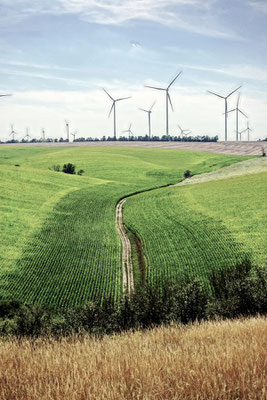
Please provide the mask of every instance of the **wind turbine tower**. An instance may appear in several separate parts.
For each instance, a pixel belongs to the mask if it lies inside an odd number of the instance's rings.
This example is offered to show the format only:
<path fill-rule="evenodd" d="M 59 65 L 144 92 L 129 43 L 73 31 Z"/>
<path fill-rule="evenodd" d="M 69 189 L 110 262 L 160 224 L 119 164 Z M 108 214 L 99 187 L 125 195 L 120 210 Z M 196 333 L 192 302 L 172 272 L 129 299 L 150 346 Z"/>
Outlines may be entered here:
<path fill-rule="evenodd" d="M 229 113 L 235 111 L 236 111 L 236 141 L 238 141 L 239 129 L 239 113 L 240 113 L 247 118 L 249 117 L 243 112 L 243 111 L 239 109 L 240 95 L 239 93 L 237 100 L 236 108 L 229 111 L 227 112 Z"/>
<path fill-rule="evenodd" d="M 127 97 L 115 99 L 103 88 L 103 89 L 108 96 L 112 101 L 112 105 L 108 116 L 109 118 L 113 109 L 114 126 L 114 139 L 116 140 L 116 108 L 116 103 L 119 101 L 125 100 L 130 98 L 132 97 Z"/>
<path fill-rule="evenodd" d="M 247 140 L 250 141 L 250 132 L 254 131 L 249 127 L 249 121 L 247 121 L 247 128 L 240 132 L 240 139 L 241 141 L 242 133 L 247 132 Z"/>
<path fill-rule="evenodd" d="M 239 89 L 242 87 L 240 86 L 226 96 L 222 96 L 216 93 L 209 91 L 207 92 L 214 95 L 220 98 L 224 99 L 225 103 L 225 135 L 225 141 L 227 141 L 227 126 L 228 110 L 228 106 L 227 101 L 229 97 Z"/>
<path fill-rule="evenodd" d="M 145 85 L 145 87 L 157 90 L 165 91 L 166 93 L 166 135 L 169 139 L 169 103 L 173 111 L 174 111 L 171 99 L 169 92 L 170 87 L 171 87 L 178 77 L 181 75 L 182 71 L 180 71 L 178 75 L 175 76 L 175 77 L 166 88 L 155 87 L 151 86 Z"/>
<path fill-rule="evenodd" d="M 133 138 L 133 133 L 131 129 L 132 125 L 132 123 L 130 124 L 128 129 L 123 131 L 123 133 L 129 133 L 129 140 L 131 135 Z"/>
<path fill-rule="evenodd" d="M 11 131 L 9 135 L 9 136 L 13 136 L 12 137 L 13 142 L 15 139 L 15 135 L 17 134 L 14 130 L 14 126 L 15 125 L 11 124 Z"/>
<path fill-rule="evenodd" d="M 26 134 L 23 139 L 24 139 L 26 138 L 27 142 L 31 136 L 29 134 L 29 128 L 26 128 Z"/>
<path fill-rule="evenodd" d="M 148 117 L 148 135 L 151 140 L 151 117 L 152 109 L 154 106 L 156 102 L 154 102 L 150 108 L 149 110 L 146 110 L 142 108 L 138 108 L 141 110 L 147 113 Z"/>
<path fill-rule="evenodd" d="M 69 142 L 70 134 L 69 129 L 69 125 L 70 125 L 69 121 L 65 120 L 66 128 L 67 137 L 67 141 Z"/>
<path fill-rule="evenodd" d="M 73 142 L 75 142 L 76 134 L 77 136 L 78 131 L 77 130 L 72 133 L 71 134 L 73 137 Z"/>
<path fill-rule="evenodd" d="M 45 141 L 45 130 L 43 127 L 41 131 L 42 133 L 42 138 L 41 138 L 44 143 Z"/>

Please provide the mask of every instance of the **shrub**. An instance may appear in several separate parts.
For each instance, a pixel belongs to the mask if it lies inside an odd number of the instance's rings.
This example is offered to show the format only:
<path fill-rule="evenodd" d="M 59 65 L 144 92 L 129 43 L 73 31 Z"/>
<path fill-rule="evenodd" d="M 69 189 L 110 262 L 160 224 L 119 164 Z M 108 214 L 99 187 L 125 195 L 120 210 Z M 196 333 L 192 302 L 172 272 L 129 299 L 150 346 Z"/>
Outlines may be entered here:
<path fill-rule="evenodd" d="M 74 165 L 71 163 L 66 163 L 68 164 L 64 164 L 63 167 L 62 172 L 69 174 L 75 174 L 75 165 Z"/>
<path fill-rule="evenodd" d="M 59 172 L 61 168 L 59 164 L 55 165 L 53 165 L 52 168 L 54 171 Z"/>
<path fill-rule="evenodd" d="M 190 170 L 186 170 L 184 173 L 184 178 L 189 178 L 193 175 L 191 175 L 191 171 Z"/>

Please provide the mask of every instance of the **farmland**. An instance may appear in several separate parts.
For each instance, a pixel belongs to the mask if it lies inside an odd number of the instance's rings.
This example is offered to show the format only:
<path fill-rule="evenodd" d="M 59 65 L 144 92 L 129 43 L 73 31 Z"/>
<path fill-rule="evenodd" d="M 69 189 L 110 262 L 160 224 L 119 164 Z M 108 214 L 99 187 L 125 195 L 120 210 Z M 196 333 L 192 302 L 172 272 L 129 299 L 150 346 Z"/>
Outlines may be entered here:
<path fill-rule="evenodd" d="M 9 299 L 67 307 L 81 305 L 87 301 L 111 295 L 118 299 L 122 292 L 121 245 L 115 226 L 115 207 L 119 199 L 131 193 L 181 181 L 185 170 L 189 169 L 195 174 L 206 172 L 243 160 L 245 157 L 168 149 L 101 147 L 26 147 L 6 146 L 0 148 L 1 188 L 0 274 L 1 278 L 0 299 Z M 242 222 L 233 229 L 231 218 L 225 223 L 222 216 L 215 218 L 216 204 L 212 205 L 213 189 L 220 196 L 219 183 L 215 189 L 207 185 L 195 214 L 196 198 L 202 195 L 192 188 L 166 188 L 129 198 L 125 207 L 125 223 L 134 229 L 144 243 L 147 262 L 146 274 L 154 283 L 166 276 L 178 278 L 181 273 L 202 274 L 201 269 L 209 270 L 216 260 L 215 265 L 221 265 L 242 257 L 247 252 L 262 257 L 260 240 L 257 233 L 261 228 L 261 213 L 255 214 L 253 240 L 247 235 L 247 241 L 238 241 L 239 232 L 243 227 Z M 245 176 L 243 181 L 235 184 L 240 189 L 239 196 L 246 185 L 250 185 L 250 211 L 259 206 L 261 199 L 254 201 L 255 191 L 262 191 L 261 179 L 252 186 Z M 51 166 L 71 162 L 86 172 L 83 176 L 69 175 L 51 170 Z M 210 215 L 203 211 L 206 194 L 208 198 Z M 183 216 L 184 228 L 176 218 L 178 214 Z M 178 255 L 177 242 L 182 243 Z M 243 246 L 250 242 L 249 251 Z M 181 270 L 180 259 L 185 261 Z M 199 234 L 206 239 L 200 241 Z"/>
<path fill-rule="evenodd" d="M 1 339 L 0 346 L 1 357 L 0 376 L 1 381 L 0 392 L 1 399 L 55 399 L 59 400 L 88 399 L 164 399 L 168 400 L 181 399 L 241 399 L 262 400 L 266 398 L 266 317 L 199 323 L 189 326 L 173 325 L 169 327 L 159 327 L 142 332 L 139 331 L 104 337 L 101 341 L 87 335 L 58 340 L 43 338 L 33 341 L 28 339 L 12 340 Z"/>
<path fill-rule="evenodd" d="M 125 209 L 125 222 L 130 228 L 144 243 L 144 250 L 147 262 L 146 279 L 156 285 L 166 278 L 177 280 L 186 276 L 190 279 L 197 276 L 207 283 L 207 277 L 212 270 L 223 268 L 227 265 L 232 265 L 248 257 L 255 263 L 265 265 L 267 261 L 266 246 L 265 202 L 267 197 L 266 184 L 266 172 L 192 185 L 178 186 L 156 190 L 151 193 L 147 192 L 128 199 Z"/>

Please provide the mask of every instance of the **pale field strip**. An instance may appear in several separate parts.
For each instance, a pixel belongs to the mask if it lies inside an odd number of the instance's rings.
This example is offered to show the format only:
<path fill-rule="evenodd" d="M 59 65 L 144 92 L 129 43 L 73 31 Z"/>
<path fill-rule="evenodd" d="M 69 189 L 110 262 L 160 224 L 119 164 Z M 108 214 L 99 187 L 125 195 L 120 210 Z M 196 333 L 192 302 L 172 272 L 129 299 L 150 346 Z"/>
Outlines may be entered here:
<path fill-rule="evenodd" d="M 67 143 L 63 142 L 57 143 L 17 143 L 13 146 L 56 147 L 69 147 L 94 146 L 101 147 L 105 146 L 110 147 L 112 146 L 117 147 L 128 147 L 133 148 L 138 147 L 151 148 L 174 149 L 209 152 L 222 154 L 243 155 L 261 155 L 263 149 L 267 154 L 267 141 L 233 142 L 159 142 L 142 142 L 107 141 L 103 142 L 73 142 Z M 11 146 L 14 144 L 2 144 L 2 146 Z"/>
<path fill-rule="evenodd" d="M 253 174 L 264 172 L 267 172 L 267 157 L 260 157 L 262 158 L 257 158 L 243 161 L 229 166 L 224 167 L 218 170 L 193 176 L 182 181 L 172 186 L 181 186 L 191 184 L 196 184 L 210 181 L 227 179 L 230 178 L 244 175 Z"/>

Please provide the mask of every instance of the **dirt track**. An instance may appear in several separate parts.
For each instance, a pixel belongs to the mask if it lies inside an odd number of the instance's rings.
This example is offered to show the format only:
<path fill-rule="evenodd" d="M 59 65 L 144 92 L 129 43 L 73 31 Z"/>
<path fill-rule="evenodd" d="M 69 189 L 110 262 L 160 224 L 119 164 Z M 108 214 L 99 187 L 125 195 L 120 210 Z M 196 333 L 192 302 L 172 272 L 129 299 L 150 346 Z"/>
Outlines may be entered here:
<path fill-rule="evenodd" d="M 126 231 L 123 225 L 123 205 L 127 199 L 125 198 L 120 200 L 116 208 L 116 227 L 122 242 L 122 259 L 123 281 L 123 290 L 124 294 L 128 294 L 129 295 L 133 292 L 134 288 L 133 269 L 131 254 L 131 246 L 130 241 L 126 233 Z"/>
<path fill-rule="evenodd" d="M 225 154 L 242 155 L 261 155 L 264 148 L 267 154 L 267 142 L 250 141 L 250 142 L 176 142 L 124 142 L 118 141 L 116 142 L 91 142 L 51 143 L 26 143 L 10 144 L 8 145 L 25 146 L 64 147 L 73 146 L 75 147 L 86 146 L 95 146 L 99 147 L 106 146 L 139 148 L 137 147 L 151 148 L 155 148 L 178 149 L 200 151 Z M 7 144 L 3 144 L 5 147 Z"/>

